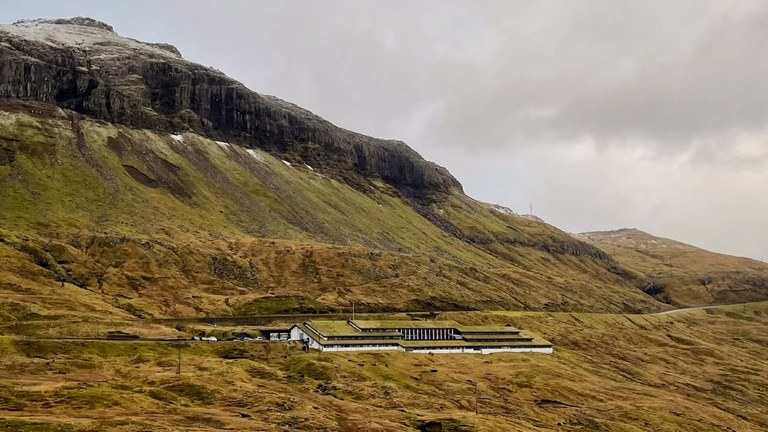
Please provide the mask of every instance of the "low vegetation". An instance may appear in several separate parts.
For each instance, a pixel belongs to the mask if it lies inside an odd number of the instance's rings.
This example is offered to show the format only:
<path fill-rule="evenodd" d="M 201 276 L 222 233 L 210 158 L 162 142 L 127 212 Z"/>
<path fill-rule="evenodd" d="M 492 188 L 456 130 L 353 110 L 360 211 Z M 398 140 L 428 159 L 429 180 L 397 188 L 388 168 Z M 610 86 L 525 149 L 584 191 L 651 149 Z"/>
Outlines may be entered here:
<path fill-rule="evenodd" d="M 535 331 L 556 344 L 555 354 L 427 355 L 404 353 L 305 353 L 293 343 L 238 342 L 170 344 L 131 341 L 89 342 L 46 340 L 0 336 L 0 430 L 59 431 L 123 430 L 128 431 L 222 430 L 309 431 L 447 431 L 546 431 L 559 430 L 638 431 L 765 430 L 768 426 L 764 390 L 768 385 L 768 362 L 763 353 L 768 340 L 762 331 L 768 323 L 768 303 L 662 315 L 502 312 L 450 312 L 440 316 L 467 324 L 510 324 Z M 181 346 L 181 375 L 175 375 Z"/>
<path fill-rule="evenodd" d="M 673 309 L 669 304 L 706 304 L 760 298 L 763 273 L 726 273 L 707 260 L 707 273 L 670 265 L 658 272 L 658 262 L 682 259 L 605 246 L 608 253 L 545 224 L 492 210 L 457 191 L 420 199 L 405 196 L 378 179 L 358 176 L 346 183 L 299 164 L 287 164 L 265 152 L 226 145 L 187 132 L 179 137 L 92 121 L 41 103 L 1 102 L 0 114 L 0 430 L 27 431 L 175 430 L 360 431 L 491 431 L 580 430 L 635 431 L 766 430 L 768 421 L 765 411 L 768 368 L 764 354 L 768 306 L 762 304 L 665 315 L 626 314 Z M 191 335 L 229 336 L 258 331 L 235 319 L 206 322 L 183 317 L 349 312 L 354 303 L 358 312 L 423 311 L 468 325 L 509 324 L 532 331 L 555 344 L 555 354 L 425 355 L 402 353 L 304 353 L 298 344 L 261 342 L 189 342 Z M 749 278 L 747 296 L 734 295 L 732 281 Z M 694 290 L 678 284 L 682 277 L 705 288 Z M 146 338 L 180 339 L 172 342 L 150 341 Z"/>
<path fill-rule="evenodd" d="M 585 233 L 578 236 L 594 244 L 614 256 L 622 265 L 639 273 L 645 279 L 643 290 L 661 301 L 680 307 L 699 306 L 764 301 L 768 298 L 768 263 L 742 257 L 730 256 L 709 251 L 669 239 L 657 237 L 636 229 L 623 229 L 614 231 Z"/>
<path fill-rule="evenodd" d="M 218 143 L 188 132 L 176 140 L 165 134 L 77 118 L 75 114 L 40 103 L 3 101 L 0 105 L 0 146 L 15 154 L 0 170 L 0 314 L 47 319 L 61 315 L 146 318 L 349 309 L 353 302 L 364 311 L 502 309 L 625 312 L 662 310 L 665 306 L 642 291 L 644 279 L 625 269 L 605 253 L 549 225 L 492 210 L 456 190 L 421 200 L 407 197 L 379 179 L 360 176 L 347 184 L 297 163 L 289 166 L 265 151 Z"/>

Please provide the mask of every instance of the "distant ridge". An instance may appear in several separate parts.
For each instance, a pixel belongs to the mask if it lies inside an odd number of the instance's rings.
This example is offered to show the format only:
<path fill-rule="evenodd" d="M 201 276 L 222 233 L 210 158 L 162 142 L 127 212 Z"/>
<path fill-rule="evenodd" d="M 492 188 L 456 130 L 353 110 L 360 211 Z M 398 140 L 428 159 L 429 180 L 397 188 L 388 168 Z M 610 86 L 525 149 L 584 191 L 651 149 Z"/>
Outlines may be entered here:
<path fill-rule="evenodd" d="M 674 305 L 684 307 L 747 302 L 768 300 L 768 264 L 753 259 L 731 256 L 712 252 L 674 240 L 655 236 L 635 228 L 625 228 L 616 230 L 588 232 L 575 235 L 580 239 L 588 241 L 612 254 L 621 264 L 644 274 L 647 278 L 645 290 L 661 300 Z"/>

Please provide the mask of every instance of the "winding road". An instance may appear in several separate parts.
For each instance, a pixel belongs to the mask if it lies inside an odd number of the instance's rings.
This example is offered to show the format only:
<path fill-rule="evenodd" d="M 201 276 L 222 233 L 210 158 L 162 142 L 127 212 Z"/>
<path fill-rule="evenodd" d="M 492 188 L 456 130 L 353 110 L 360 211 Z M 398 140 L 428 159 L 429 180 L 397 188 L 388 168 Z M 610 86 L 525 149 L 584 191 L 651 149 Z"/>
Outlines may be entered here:
<path fill-rule="evenodd" d="M 705 306 L 697 307 L 683 308 L 666 311 L 662 312 L 655 313 L 652 315 L 666 315 L 679 313 L 700 310 L 714 309 L 752 304 L 765 303 L 763 302 L 748 302 L 746 303 L 741 303 L 718 305 Z"/>

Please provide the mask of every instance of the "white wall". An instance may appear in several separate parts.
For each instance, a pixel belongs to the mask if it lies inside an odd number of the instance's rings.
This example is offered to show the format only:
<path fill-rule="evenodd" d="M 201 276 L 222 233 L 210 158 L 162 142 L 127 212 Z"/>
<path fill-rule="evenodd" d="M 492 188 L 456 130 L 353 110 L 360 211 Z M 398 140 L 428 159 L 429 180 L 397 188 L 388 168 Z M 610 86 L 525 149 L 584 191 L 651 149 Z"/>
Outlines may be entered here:
<path fill-rule="evenodd" d="M 490 348 L 484 349 L 462 348 L 441 349 L 429 348 L 421 348 L 412 350 L 409 352 L 420 353 L 445 354 L 455 354 L 459 353 L 468 354 L 482 354 L 505 353 L 513 353 L 511 352 L 522 353 L 528 352 L 535 353 L 542 353 L 549 354 L 553 353 L 553 348 L 548 347 L 546 348 Z"/>
<path fill-rule="evenodd" d="M 553 353 L 553 347 L 547 347 L 545 348 L 512 348 L 490 349 L 485 349 L 481 350 L 481 354 L 488 354 L 510 352 L 523 353 L 527 352 L 534 353 L 542 353 L 549 354 Z"/>
<path fill-rule="evenodd" d="M 415 349 L 410 352 L 417 353 L 422 353 L 445 354 L 452 354 L 463 353 L 465 352 L 463 348 L 455 348 L 439 350 L 435 349 L 423 348 L 425 349 Z"/>
<path fill-rule="evenodd" d="M 322 348 L 322 351 L 335 352 L 344 352 L 367 351 L 404 351 L 403 347 L 397 346 L 385 346 L 363 347 L 355 346 L 333 347 L 327 346 Z"/>
<path fill-rule="evenodd" d="M 318 350 L 322 350 L 322 346 L 310 336 L 302 330 L 297 326 L 293 326 L 290 331 L 290 340 L 297 341 L 308 341 L 309 348 Z"/>
<path fill-rule="evenodd" d="M 304 340 L 305 337 L 309 337 L 297 326 L 295 326 L 290 329 L 290 340 L 296 341 L 299 340 Z"/>

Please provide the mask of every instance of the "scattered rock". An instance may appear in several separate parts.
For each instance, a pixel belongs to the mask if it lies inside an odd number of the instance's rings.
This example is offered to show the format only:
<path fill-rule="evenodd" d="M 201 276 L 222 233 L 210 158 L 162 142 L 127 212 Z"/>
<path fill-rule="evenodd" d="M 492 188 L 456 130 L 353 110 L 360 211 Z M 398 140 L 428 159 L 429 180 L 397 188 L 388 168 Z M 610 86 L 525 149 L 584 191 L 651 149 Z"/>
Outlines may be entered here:
<path fill-rule="evenodd" d="M 538 406 L 546 406 L 559 407 L 578 408 L 578 406 L 566 403 L 558 400 L 550 399 L 539 399 L 534 402 Z"/>
<path fill-rule="evenodd" d="M 0 166 L 5 166 L 10 165 L 14 163 L 16 159 L 16 154 L 15 150 L 10 148 L 0 147 Z"/>
<path fill-rule="evenodd" d="M 441 419 L 425 421 L 417 424 L 416 428 L 421 432 L 472 432 L 476 430 L 473 426 L 464 423 L 458 420 L 449 418 L 447 419 Z"/>

